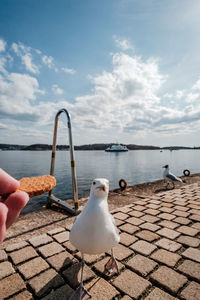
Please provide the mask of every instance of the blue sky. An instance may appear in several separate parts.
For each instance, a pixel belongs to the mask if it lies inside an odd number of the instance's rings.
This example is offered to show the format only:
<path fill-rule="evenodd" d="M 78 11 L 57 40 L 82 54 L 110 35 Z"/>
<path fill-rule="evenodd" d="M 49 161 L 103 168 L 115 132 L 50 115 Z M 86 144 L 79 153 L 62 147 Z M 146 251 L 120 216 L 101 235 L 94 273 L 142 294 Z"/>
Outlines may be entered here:
<path fill-rule="evenodd" d="M 103 143 L 115 142 L 164 146 L 169 145 L 178 145 L 199 146 L 200 134 L 200 20 L 199 16 L 200 4 L 199 0 L 139 0 L 101 0 L 72 0 L 45 0 L 41 1 L 29 0 L 0 0 L 0 143 L 32 144 L 37 143 L 52 143 L 54 116 L 60 108 L 67 108 L 72 118 L 74 144 Z M 63 144 L 68 143 L 65 115 L 60 117 L 58 143 Z"/>

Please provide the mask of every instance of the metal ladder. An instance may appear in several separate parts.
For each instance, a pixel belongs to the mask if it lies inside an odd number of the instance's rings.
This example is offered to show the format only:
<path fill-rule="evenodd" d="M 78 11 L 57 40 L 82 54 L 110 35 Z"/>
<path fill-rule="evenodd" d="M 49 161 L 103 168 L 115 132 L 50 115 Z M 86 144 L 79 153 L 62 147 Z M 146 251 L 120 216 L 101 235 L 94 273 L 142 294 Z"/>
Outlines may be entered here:
<path fill-rule="evenodd" d="M 54 175 L 55 160 L 56 152 L 56 148 L 57 132 L 59 116 L 64 112 L 66 114 L 67 118 L 68 129 L 69 135 L 69 143 L 70 153 L 71 165 L 72 179 L 73 193 L 74 207 L 66 202 L 54 196 L 52 192 L 53 190 L 50 191 L 48 196 L 47 199 L 47 205 L 46 205 L 48 208 L 51 207 L 52 203 L 55 203 L 70 213 L 75 215 L 79 213 L 78 208 L 79 210 L 78 197 L 77 183 L 76 176 L 75 162 L 74 155 L 74 148 L 72 138 L 71 122 L 71 118 L 70 115 L 66 109 L 62 109 L 57 112 L 55 119 L 54 126 L 53 144 L 51 160 L 51 164 L 50 175 Z"/>

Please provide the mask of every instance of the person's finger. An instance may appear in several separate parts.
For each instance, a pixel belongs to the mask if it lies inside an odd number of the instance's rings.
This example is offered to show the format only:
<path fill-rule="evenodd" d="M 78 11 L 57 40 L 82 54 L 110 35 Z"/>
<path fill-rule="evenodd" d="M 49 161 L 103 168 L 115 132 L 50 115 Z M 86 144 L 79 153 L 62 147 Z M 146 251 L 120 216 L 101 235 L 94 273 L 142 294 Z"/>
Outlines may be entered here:
<path fill-rule="evenodd" d="M 29 198 L 28 194 L 22 191 L 17 191 L 17 192 L 10 194 L 6 200 L 4 202 L 8 209 L 8 211 L 6 223 L 6 228 L 7 228 L 12 225 L 15 220 L 16 220 L 20 213 L 20 212 L 25 205 L 26 205 L 29 199 Z"/>
<path fill-rule="evenodd" d="M 5 204 L 0 202 L 0 244 L 1 244 L 5 236 L 6 228 L 6 221 L 8 212 L 8 208 Z"/>
<path fill-rule="evenodd" d="M 20 185 L 19 181 L 18 181 L 11 176 L 2 169 L 0 167 L 0 195 L 8 194 L 14 192 L 18 189 Z"/>

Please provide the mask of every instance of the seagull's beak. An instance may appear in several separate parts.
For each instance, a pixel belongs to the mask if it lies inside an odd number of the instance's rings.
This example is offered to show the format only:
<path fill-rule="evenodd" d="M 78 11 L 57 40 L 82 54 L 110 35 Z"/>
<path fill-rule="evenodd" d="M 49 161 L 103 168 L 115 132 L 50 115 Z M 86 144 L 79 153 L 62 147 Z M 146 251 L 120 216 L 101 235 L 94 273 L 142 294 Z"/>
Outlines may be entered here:
<path fill-rule="evenodd" d="M 161 167 L 164 168 L 165 168 L 165 166 Z"/>
<path fill-rule="evenodd" d="M 106 191 L 106 187 L 105 184 L 103 184 L 97 188 L 100 190 Z"/>

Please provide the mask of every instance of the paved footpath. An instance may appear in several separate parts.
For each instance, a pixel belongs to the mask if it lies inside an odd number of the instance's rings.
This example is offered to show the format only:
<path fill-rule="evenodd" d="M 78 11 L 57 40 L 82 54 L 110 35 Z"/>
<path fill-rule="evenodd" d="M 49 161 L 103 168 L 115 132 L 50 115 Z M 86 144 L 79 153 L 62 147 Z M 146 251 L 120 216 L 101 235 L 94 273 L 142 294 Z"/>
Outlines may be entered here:
<path fill-rule="evenodd" d="M 103 300 L 118 299 L 172 300 L 177 299 L 200 300 L 200 185 L 196 184 L 186 185 L 178 189 L 171 190 L 146 198 L 142 197 L 138 200 L 134 200 L 132 204 L 116 210 L 112 212 L 120 231 L 121 241 L 114 251 L 116 257 L 119 263 L 120 274 L 109 277 L 103 274 L 104 266 L 109 257 L 109 253 L 105 253 L 100 256 L 92 256 L 86 255 L 86 263 L 84 275 L 85 286 L 89 291 L 93 299 Z M 69 242 L 70 224 L 66 228 L 55 225 L 55 228 L 15 244 L 10 244 L 0 250 L 0 299 L 27 300 L 31 299 L 56 300 L 68 299 L 79 283 L 80 277 L 80 254 Z"/>

